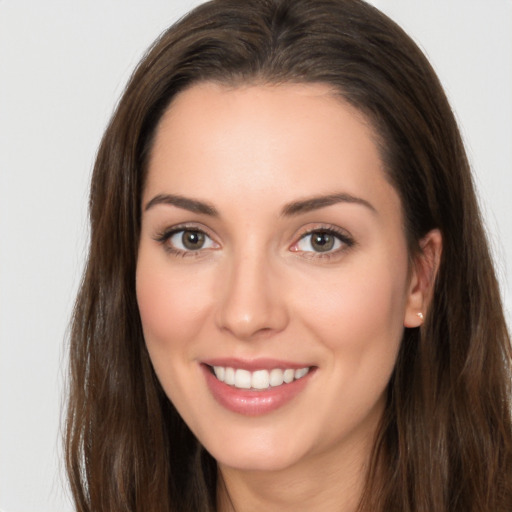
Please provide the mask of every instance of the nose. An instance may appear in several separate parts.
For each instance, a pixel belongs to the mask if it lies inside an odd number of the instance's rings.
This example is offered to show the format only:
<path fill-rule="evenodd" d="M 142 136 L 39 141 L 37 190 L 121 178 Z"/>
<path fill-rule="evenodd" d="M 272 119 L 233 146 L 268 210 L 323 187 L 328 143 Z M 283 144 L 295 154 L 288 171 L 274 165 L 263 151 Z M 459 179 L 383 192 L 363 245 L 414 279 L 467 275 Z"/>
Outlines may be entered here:
<path fill-rule="evenodd" d="M 276 333 L 284 330 L 289 320 L 282 280 L 279 279 L 277 270 L 265 256 L 253 254 L 240 254 L 227 263 L 228 270 L 220 277 L 221 282 L 218 288 L 219 292 L 219 300 L 217 304 L 217 324 L 220 329 L 228 332 L 240 340 L 250 340 Z"/>

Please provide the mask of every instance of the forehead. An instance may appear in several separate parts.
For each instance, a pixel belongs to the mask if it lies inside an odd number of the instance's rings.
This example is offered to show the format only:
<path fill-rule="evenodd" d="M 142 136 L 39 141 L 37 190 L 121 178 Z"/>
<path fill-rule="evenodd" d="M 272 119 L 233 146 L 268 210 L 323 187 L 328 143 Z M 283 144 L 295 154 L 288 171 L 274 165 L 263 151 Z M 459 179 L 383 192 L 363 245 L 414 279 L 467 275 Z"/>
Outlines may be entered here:
<path fill-rule="evenodd" d="M 269 199 L 273 197 L 282 202 L 303 196 L 341 191 L 355 195 L 392 194 L 397 201 L 396 193 L 387 181 L 373 128 L 363 114 L 346 102 L 328 86 L 320 84 L 253 85 L 233 88 L 211 83 L 202 83 L 190 87 L 175 98 L 159 123 L 149 162 L 149 172 L 144 195 L 146 199 L 152 194 L 171 193 L 210 198 L 215 193 L 249 201 L 252 197 Z M 384 202 L 390 198 L 380 197 Z"/>

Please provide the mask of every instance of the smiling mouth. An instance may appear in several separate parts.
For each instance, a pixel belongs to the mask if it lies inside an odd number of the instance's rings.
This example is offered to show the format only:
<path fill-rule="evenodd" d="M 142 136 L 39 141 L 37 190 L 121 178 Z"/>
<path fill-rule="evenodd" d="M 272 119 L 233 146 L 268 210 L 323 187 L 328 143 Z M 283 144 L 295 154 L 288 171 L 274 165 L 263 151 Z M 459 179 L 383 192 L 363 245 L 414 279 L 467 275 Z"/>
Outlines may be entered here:
<path fill-rule="evenodd" d="M 244 369 L 237 369 L 232 367 L 216 366 L 210 366 L 211 373 L 221 382 L 229 386 L 239 389 L 261 391 L 291 383 L 304 377 L 311 371 L 312 367 L 305 367 L 297 369 L 290 368 L 286 369 L 275 368 L 271 370 L 261 369 L 262 370 L 251 371 Z"/>

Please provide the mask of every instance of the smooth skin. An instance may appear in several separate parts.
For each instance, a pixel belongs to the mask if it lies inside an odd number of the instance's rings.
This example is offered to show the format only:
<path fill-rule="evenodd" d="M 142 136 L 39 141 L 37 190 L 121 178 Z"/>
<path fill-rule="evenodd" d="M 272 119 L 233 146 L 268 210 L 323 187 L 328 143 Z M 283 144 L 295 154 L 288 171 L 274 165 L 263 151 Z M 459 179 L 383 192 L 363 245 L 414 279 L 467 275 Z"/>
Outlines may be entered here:
<path fill-rule="evenodd" d="M 385 390 L 395 363 L 404 328 L 420 326 L 426 310 L 442 243 L 438 230 L 431 231 L 421 243 L 424 252 L 411 263 L 403 228 L 403 215 L 399 196 L 386 177 L 372 128 L 363 116 L 323 84 L 253 85 L 233 88 L 202 82 L 177 95 L 158 126 L 142 200 L 142 226 L 137 268 L 137 296 L 146 344 L 157 375 L 165 391 L 195 435 L 219 463 L 218 511 L 354 511 L 359 499 L 376 429 L 383 410 Z M 304 389 L 287 404 L 268 414 L 249 416 L 228 410 L 217 402 L 206 385 L 201 361 L 228 357 L 244 359 L 273 358 L 315 368 Z"/>

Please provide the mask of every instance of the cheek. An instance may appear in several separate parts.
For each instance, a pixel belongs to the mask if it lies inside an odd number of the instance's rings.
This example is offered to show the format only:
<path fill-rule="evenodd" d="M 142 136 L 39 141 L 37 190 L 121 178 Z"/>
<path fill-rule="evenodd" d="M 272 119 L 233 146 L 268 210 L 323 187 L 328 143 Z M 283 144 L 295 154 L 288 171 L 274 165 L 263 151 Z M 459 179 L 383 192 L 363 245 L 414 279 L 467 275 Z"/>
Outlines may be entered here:
<path fill-rule="evenodd" d="M 312 294 L 300 306 L 310 329 L 317 331 L 331 351 L 348 350 L 355 359 L 374 352 L 377 357 L 387 355 L 394 357 L 402 336 L 407 281 L 406 268 L 407 261 L 387 265 L 382 263 L 358 261 L 358 266 L 348 267 L 338 274 L 334 275 L 315 286 Z"/>
<path fill-rule="evenodd" d="M 197 274 L 191 275 L 185 271 L 174 271 L 167 265 L 162 265 L 140 257 L 137 267 L 136 282 L 137 299 L 146 343 L 150 351 L 154 348 L 162 348 L 171 349 L 194 337 L 201 327 L 203 319 L 210 303 L 210 295 L 205 282 Z"/>
<path fill-rule="evenodd" d="M 196 357 L 196 346 L 190 341 L 200 336 L 200 330 L 204 324 L 210 305 L 209 295 L 203 279 L 197 279 L 198 275 L 182 270 L 174 270 L 165 257 L 140 251 L 136 275 L 136 293 L 146 346 L 155 372 L 167 396 L 182 413 L 187 413 L 189 406 L 187 399 L 196 381 L 189 373 L 190 364 Z"/>
<path fill-rule="evenodd" d="M 371 422 L 378 418 L 382 410 L 385 390 L 394 368 L 403 333 L 404 300 L 406 285 L 406 277 L 390 268 L 369 265 L 364 267 L 364 271 L 358 272 L 354 269 L 326 282 L 324 287 L 316 287 L 316 293 L 310 298 L 309 307 L 304 303 L 302 307 L 302 316 L 307 322 L 306 329 L 313 332 L 327 350 L 328 356 L 322 361 L 330 382 L 329 387 L 334 392 L 324 394 L 316 399 L 316 405 L 330 417 L 330 423 L 325 432 L 326 439 L 331 433 L 333 424 L 341 431 L 348 432 L 367 419 Z"/>

